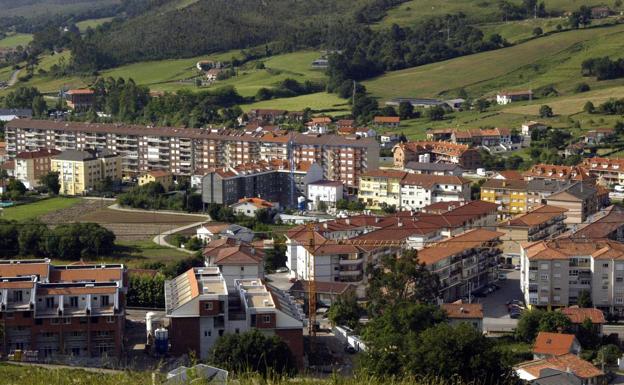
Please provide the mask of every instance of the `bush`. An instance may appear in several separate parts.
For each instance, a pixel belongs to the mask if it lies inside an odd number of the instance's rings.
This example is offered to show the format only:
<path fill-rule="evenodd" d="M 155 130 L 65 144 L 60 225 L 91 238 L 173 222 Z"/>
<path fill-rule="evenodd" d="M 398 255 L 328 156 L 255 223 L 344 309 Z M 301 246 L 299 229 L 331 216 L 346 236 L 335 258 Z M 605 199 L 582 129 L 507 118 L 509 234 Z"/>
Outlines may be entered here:
<path fill-rule="evenodd" d="M 579 83 L 575 88 L 575 92 L 577 93 L 581 93 L 585 92 L 590 91 L 590 86 L 586 83 Z"/>

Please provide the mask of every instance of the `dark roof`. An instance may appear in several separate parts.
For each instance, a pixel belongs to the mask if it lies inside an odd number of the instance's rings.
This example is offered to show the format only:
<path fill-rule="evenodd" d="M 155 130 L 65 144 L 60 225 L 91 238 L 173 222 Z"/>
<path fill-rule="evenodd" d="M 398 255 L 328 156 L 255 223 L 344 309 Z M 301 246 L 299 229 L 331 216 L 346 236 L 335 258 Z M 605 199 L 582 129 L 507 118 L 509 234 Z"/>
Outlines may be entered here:
<path fill-rule="evenodd" d="M 482 188 L 504 189 L 519 190 L 526 190 L 529 182 L 522 180 L 510 180 L 492 179 L 488 179 L 482 186 Z"/>
<path fill-rule="evenodd" d="M 411 161 L 406 164 L 405 168 L 413 170 L 434 171 L 453 171 L 462 168 L 456 164 L 440 163 L 436 163 L 420 162 Z"/>
<path fill-rule="evenodd" d="M 342 186 L 344 183 L 342 181 L 326 180 L 320 180 L 318 181 L 309 183 L 308 185 L 327 186 Z"/>
<path fill-rule="evenodd" d="M 548 192 L 552 193 L 560 191 L 570 186 L 572 182 L 568 180 L 564 181 L 560 181 L 540 179 L 534 179 L 529 181 L 527 187 L 528 191 L 537 192 Z"/>
<path fill-rule="evenodd" d="M 566 200 L 565 194 L 568 194 L 575 198 L 579 200 L 583 200 L 588 198 L 597 193 L 597 189 L 594 187 L 586 184 L 582 182 L 577 182 L 577 183 L 549 196 L 547 199 L 552 200 L 552 199 L 556 200 L 559 199 Z"/>
<path fill-rule="evenodd" d="M 30 109 L 0 109 L 0 115 L 4 116 L 9 115 L 15 115 L 21 117 L 32 117 L 32 110 Z"/>
<path fill-rule="evenodd" d="M 602 211 L 595 214 L 586 223 L 579 225 L 577 230 L 570 235 L 571 238 L 581 238 L 594 239 L 607 238 L 608 236 L 619 228 L 624 226 L 624 209 L 619 206 L 611 206 Z"/>
<path fill-rule="evenodd" d="M 102 150 L 98 152 L 92 151 L 84 151 L 69 149 L 53 157 L 54 159 L 72 161 L 86 161 L 95 159 L 99 158 L 112 157 L 117 155 L 109 150 Z"/>
<path fill-rule="evenodd" d="M 54 149 L 39 149 L 41 150 L 33 151 L 26 151 L 18 153 L 16 156 L 17 159 L 29 159 L 42 158 L 51 157 L 57 155 L 61 153 L 61 151 Z"/>

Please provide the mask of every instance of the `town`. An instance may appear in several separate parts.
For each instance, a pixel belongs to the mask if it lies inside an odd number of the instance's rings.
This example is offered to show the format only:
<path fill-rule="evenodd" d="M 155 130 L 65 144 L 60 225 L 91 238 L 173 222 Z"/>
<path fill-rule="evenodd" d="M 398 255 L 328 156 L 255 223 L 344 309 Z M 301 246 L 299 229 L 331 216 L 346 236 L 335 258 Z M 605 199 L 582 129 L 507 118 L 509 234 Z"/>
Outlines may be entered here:
<path fill-rule="evenodd" d="M 624 71 L 623 47 L 624 6 L 621 0 L 604 2 L 431 0 L 252 1 L 188 0 L 39 0 L 31 2 L 0 0 L 0 149 L 0 384 L 284 384 L 589 385 L 624 384 Z"/>

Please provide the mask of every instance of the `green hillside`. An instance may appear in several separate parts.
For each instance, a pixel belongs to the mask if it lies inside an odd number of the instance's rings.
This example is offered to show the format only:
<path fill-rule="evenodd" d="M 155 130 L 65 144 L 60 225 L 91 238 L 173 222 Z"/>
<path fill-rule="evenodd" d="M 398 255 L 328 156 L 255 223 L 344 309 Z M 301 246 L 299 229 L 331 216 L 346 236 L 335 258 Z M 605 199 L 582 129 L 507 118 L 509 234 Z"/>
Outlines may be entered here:
<path fill-rule="evenodd" d="M 498 50 L 471 55 L 431 64 L 388 73 L 364 83 L 369 91 L 383 101 L 395 97 L 436 97 L 442 95 L 454 95 L 458 89 L 463 88 L 474 98 L 502 89 L 533 88 L 548 84 L 554 84 L 564 92 L 571 90 L 579 80 L 581 62 L 589 57 L 609 55 L 622 55 L 624 44 L 624 24 L 612 27 L 596 28 L 563 32 L 532 40 L 522 44 Z M 596 82 L 589 79 L 583 79 L 592 85 L 602 87 L 610 86 L 618 82 Z"/>
<path fill-rule="evenodd" d="M 11 48 L 16 47 L 20 45 L 24 47 L 32 40 L 32 35 L 30 34 L 14 33 L 16 34 L 9 34 L 4 38 L 0 40 L 0 48 Z"/>
<path fill-rule="evenodd" d="M 499 10 L 497 1 L 493 0 L 410 0 L 388 11 L 387 16 L 382 19 L 378 26 L 389 26 L 393 24 L 397 24 L 403 26 L 413 25 L 430 17 L 462 12 L 471 20 L 475 23 L 502 21 L 502 16 Z M 547 0 L 545 3 L 547 11 L 551 11 L 562 12 L 576 10 L 582 5 L 596 5 L 602 3 L 585 0 Z M 611 1 L 608 5 L 615 9 Z M 520 1 L 511 1 L 519 5 Z"/>
<path fill-rule="evenodd" d="M 81 32 L 83 32 L 87 30 L 87 28 L 94 28 L 107 22 L 109 22 L 114 18 L 110 17 L 104 17 L 106 18 L 90 19 L 81 21 L 77 23 L 76 24 L 76 25 Z"/>
<path fill-rule="evenodd" d="M 88 11 L 92 11 L 121 3 L 121 0 L 74 0 L 70 1 L 50 0 L 26 0 L 22 1 L 10 0 L 1 0 L 0 7 L 2 7 L 2 16 L 18 16 L 29 17 L 48 16 L 56 14 L 65 14 L 78 13 Z"/>

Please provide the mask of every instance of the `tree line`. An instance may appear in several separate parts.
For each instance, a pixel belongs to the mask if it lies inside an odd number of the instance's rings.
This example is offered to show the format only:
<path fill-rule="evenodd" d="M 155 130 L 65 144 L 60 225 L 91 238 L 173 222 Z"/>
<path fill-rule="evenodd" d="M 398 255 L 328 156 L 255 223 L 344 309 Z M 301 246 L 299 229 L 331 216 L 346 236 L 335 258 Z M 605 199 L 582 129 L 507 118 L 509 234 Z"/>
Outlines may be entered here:
<path fill-rule="evenodd" d="M 603 80 L 614 79 L 624 77 L 624 59 L 611 59 L 607 56 L 603 57 L 597 58 L 591 58 L 583 61 L 581 68 L 581 74 L 584 76 L 594 76 L 598 80 Z"/>

